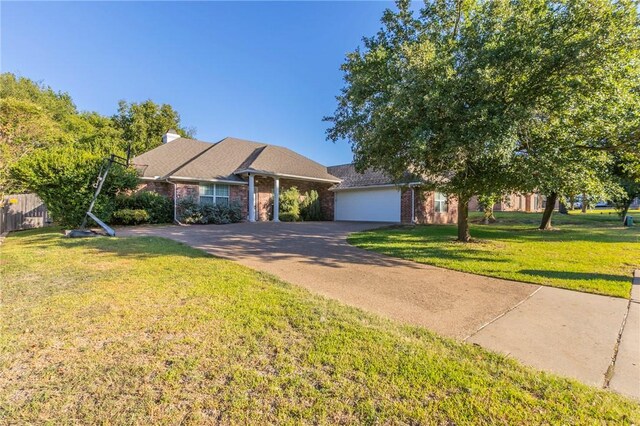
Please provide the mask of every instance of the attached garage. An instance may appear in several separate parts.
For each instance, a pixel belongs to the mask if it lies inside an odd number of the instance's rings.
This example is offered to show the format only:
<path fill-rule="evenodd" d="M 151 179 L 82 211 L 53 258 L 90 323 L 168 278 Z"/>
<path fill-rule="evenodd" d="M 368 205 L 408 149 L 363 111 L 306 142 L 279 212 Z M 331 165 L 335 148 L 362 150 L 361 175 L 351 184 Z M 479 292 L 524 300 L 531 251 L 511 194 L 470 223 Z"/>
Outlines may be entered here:
<path fill-rule="evenodd" d="M 401 191 L 397 186 L 392 187 L 363 189 L 352 189 L 335 191 L 335 212 L 334 219 L 340 221 L 361 221 L 384 222 L 401 222 Z"/>

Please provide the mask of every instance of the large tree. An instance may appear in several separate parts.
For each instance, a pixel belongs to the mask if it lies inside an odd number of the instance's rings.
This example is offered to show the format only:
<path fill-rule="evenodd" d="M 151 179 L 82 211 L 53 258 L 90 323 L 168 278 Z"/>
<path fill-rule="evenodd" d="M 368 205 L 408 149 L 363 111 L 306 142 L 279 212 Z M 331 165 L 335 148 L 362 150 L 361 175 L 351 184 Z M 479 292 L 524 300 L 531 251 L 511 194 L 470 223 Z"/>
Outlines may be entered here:
<path fill-rule="evenodd" d="M 539 101 L 529 120 L 523 122 L 519 132 L 520 150 L 525 160 L 523 177 L 529 182 L 530 189 L 539 191 L 546 195 L 548 201 L 539 229 L 550 229 L 553 209 L 556 199 L 579 194 L 591 194 L 600 198 L 610 198 L 621 191 L 611 172 L 612 163 L 631 158 L 624 153 L 640 153 L 640 146 L 627 136 L 640 126 L 640 92 L 640 29 L 638 16 L 631 3 L 593 2 L 590 8 L 576 8 L 572 13 L 572 19 L 577 22 L 595 17 L 589 32 L 574 31 L 570 36 L 576 48 L 587 43 L 593 44 L 594 35 L 603 32 L 605 36 L 597 37 L 598 43 L 590 49 L 592 54 L 582 65 L 591 72 L 566 76 L 569 84 L 559 86 Z"/>
<path fill-rule="evenodd" d="M 160 145 L 162 141 L 162 136 L 168 129 L 175 129 L 182 137 L 193 137 L 195 130 L 182 127 L 179 113 L 167 104 L 157 104 L 150 100 L 139 103 L 131 103 L 121 100 L 118 106 L 118 112 L 113 117 L 114 122 L 123 132 L 123 137 L 131 143 L 132 153 L 135 155 L 145 152 Z"/>
<path fill-rule="evenodd" d="M 50 88 L 25 78 L 21 78 L 9 73 L 2 73 L 0 77 L 0 193 L 18 191 L 23 189 L 21 183 L 11 179 L 9 172 L 11 165 L 24 156 L 38 150 L 70 142 L 71 138 L 68 133 L 69 120 L 77 111 L 69 96 L 65 93 L 55 92 Z"/>
<path fill-rule="evenodd" d="M 617 155 L 611 170 L 612 177 L 617 181 L 621 189 L 611 199 L 624 223 L 630 207 L 633 201 L 640 196 L 640 148 L 636 155 L 626 154 Z"/>
<path fill-rule="evenodd" d="M 534 0 L 525 2 L 460 0 L 456 1 L 427 1 L 417 17 L 411 12 L 407 1 L 398 2 L 396 12 L 387 10 L 382 18 L 383 28 L 373 37 L 364 39 L 364 48 L 349 54 L 343 66 L 345 83 L 334 116 L 328 118 L 333 124 L 327 135 L 334 140 L 345 138 L 351 141 L 356 164 L 359 169 L 370 167 L 378 168 L 398 177 L 408 169 L 423 176 L 429 183 L 458 197 L 458 240 L 470 240 L 468 224 L 468 200 L 472 195 L 498 193 L 521 188 L 524 184 L 520 176 L 523 160 L 518 132 L 550 99 L 556 102 L 555 93 L 571 94 L 572 87 L 594 72 L 601 45 L 608 46 L 617 33 L 609 34 L 607 28 L 597 24 L 603 16 L 636 13 L 631 2 L 585 1 L 554 1 Z"/>
<path fill-rule="evenodd" d="M 110 154 L 125 156 L 130 139 L 138 153 L 161 144 L 161 135 L 172 126 L 186 136 L 191 134 L 180 127 L 179 114 L 170 105 L 158 105 L 149 100 L 140 104 L 120 102 L 119 114 L 115 117 L 106 117 L 94 112 L 79 112 L 68 94 L 54 91 L 46 85 L 8 73 L 0 74 L 0 192 L 31 191 L 37 193 L 46 203 L 55 220 L 62 224 L 71 226 L 78 225 L 83 218 L 94 191 L 94 184 L 101 165 Z M 96 205 L 96 213 L 107 221 L 114 207 L 114 194 L 134 188 L 137 182 L 135 171 L 114 165 Z"/>

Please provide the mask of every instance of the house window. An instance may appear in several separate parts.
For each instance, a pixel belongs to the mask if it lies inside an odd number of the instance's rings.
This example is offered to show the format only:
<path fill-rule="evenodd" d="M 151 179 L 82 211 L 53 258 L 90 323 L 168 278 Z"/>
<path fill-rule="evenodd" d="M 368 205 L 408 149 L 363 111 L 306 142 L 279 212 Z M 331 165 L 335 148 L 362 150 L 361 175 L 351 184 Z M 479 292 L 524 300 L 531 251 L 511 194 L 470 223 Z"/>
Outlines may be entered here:
<path fill-rule="evenodd" d="M 436 213 L 443 213 L 447 212 L 447 198 L 445 194 L 438 192 L 435 193 L 435 197 L 434 208 Z"/>
<path fill-rule="evenodd" d="M 211 205 L 215 204 L 223 206 L 229 206 L 229 193 L 230 195 L 229 185 L 211 184 L 200 184 L 200 199 L 199 201 L 201 205 Z"/>

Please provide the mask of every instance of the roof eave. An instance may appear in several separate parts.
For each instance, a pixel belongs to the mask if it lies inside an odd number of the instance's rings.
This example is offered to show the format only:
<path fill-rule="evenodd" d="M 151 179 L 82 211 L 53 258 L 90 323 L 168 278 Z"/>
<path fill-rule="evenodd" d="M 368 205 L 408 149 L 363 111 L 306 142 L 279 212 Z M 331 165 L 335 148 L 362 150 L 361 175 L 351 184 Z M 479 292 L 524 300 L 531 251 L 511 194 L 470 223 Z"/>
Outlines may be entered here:
<path fill-rule="evenodd" d="M 401 187 L 407 186 L 410 187 L 414 187 L 422 184 L 422 182 L 407 182 L 403 183 L 378 184 L 372 185 L 363 185 L 359 186 L 330 188 L 329 190 L 334 192 L 343 191 L 353 190 L 372 189 L 382 188 Z"/>
<path fill-rule="evenodd" d="M 208 178 L 196 177 L 174 176 L 168 176 L 168 179 L 172 180 L 181 181 L 204 182 L 215 182 L 228 184 L 243 185 L 247 185 L 248 183 L 243 181 L 239 181 L 226 179 Z"/>
<path fill-rule="evenodd" d="M 243 169 L 235 172 L 236 175 L 249 174 L 290 179 L 309 181 L 319 182 L 334 183 L 339 183 L 342 181 L 337 178 L 333 179 L 321 178 L 307 176 L 303 176 L 272 172 L 268 171 L 251 169 Z"/>

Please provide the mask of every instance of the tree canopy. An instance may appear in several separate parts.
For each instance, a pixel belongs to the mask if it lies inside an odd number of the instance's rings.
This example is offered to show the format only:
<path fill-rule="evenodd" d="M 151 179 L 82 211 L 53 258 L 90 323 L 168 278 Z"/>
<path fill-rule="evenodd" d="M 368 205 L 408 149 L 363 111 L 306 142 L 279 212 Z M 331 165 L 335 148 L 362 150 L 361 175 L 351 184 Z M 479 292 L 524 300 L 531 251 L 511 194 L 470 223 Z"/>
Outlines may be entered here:
<path fill-rule="evenodd" d="M 613 65 L 636 70 L 638 21 L 634 3 L 630 1 L 555 1 L 535 0 L 526 2 L 463 0 L 451 2 L 435 0 L 427 2 L 417 15 L 410 10 L 408 1 L 398 1 L 396 11 L 387 10 L 382 17 L 382 28 L 375 36 L 364 39 L 364 48 L 350 53 L 342 67 L 345 81 L 334 116 L 326 118 L 332 123 L 327 136 L 333 140 L 345 138 L 351 141 L 357 168 L 375 167 L 399 178 L 407 169 L 419 174 L 430 184 L 458 197 L 458 239 L 469 241 L 467 214 L 468 199 L 473 195 L 501 193 L 530 188 L 533 184 L 523 173 L 534 151 L 525 149 L 523 136 L 533 125 L 540 138 L 535 151 L 547 155 L 557 147 L 551 133 L 543 131 L 544 126 L 550 127 L 547 117 L 557 120 L 560 128 L 563 114 L 581 99 L 602 97 L 597 85 L 615 76 L 607 68 Z M 612 134 L 601 131 L 599 141 Z M 625 81 L 617 90 L 629 90 Z M 620 120 L 621 108 L 616 115 L 616 122 Z M 628 79 L 636 72 L 630 72 L 624 77 Z M 574 161 L 575 153 L 566 162 Z"/>
<path fill-rule="evenodd" d="M 104 116 L 94 112 L 79 112 L 68 93 L 55 91 L 46 85 L 9 73 L 2 73 L 0 77 L 0 192 L 5 193 L 29 191 L 36 192 L 48 206 L 54 219 L 66 225 L 78 225 L 94 191 L 93 187 L 102 159 L 112 153 L 124 157 L 130 143 L 133 156 L 162 144 L 162 135 L 172 127 L 185 136 L 192 136 L 194 132 L 181 127 L 179 114 L 168 104 L 157 104 L 150 100 L 139 103 L 120 102 L 117 114 L 111 117 Z M 115 166 L 97 206 L 97 212 L 108 218 L 113 207 L 113 196 L 120 191 L 135 187 L 135 173 Z"/>
<path fill-rule="evenodd" d="M 189 138 L 193 137 L 195 130 L 184 128 L 180 125 L 180 117 L 178 112 L 173 109 L 170 105 L 166 104 L 159 105 L 150 100 L 139 103 L 129 103 L 123 100 L 119 102 L 117 114 L 112 117 L 115 124 L 123 133 L 123 138 L 131 143 L 132 155 L 140 154 L 161 145 L 161 135 L 170 129 L 176 130 L 181 136 Z"/>

